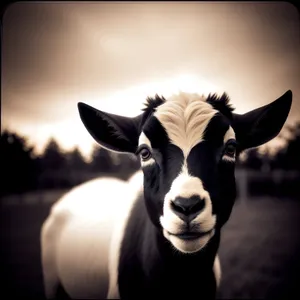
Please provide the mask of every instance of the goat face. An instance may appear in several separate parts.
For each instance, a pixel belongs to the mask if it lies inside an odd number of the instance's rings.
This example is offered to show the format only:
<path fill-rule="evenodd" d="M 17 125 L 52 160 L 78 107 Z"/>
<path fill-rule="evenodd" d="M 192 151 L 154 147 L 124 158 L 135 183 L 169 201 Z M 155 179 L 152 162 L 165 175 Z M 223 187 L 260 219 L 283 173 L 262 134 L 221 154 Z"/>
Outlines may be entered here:
<path fill-rule="evenodd" d="M 289 91 L 274 102 L 242 115 L 234 114 L 226 93 L 221 96 L 211 95 L 207 97 L 190 94 L 181 93 L 166 100 L 162 97 L 148 98 L 148 102 L 142 114 L 134 118 L 129 118 L 106 113 L 82 103 L 79 104 L 80 116 L 86 128 L 98 143 L 104 147 L 113 151 L 135 153 L 140 157 L 144 178 L 144 197 L 149 216 L 154 225 L 161 229 L 165 237 L 179 251 L 185 253 L 192 253 L 201 250 L 213 236 L 215 232 L 220 230 L 229 218 L 234 202 L 236 193 L 234 172 L 236 156 L 245 149 L 258 146 L 275 137 L 281 129 L 288 115 L 291 105 L 292 93 Z"/>
<path fill-rule="evenodd" d="M 234 177 L 235 151 L 236 143 L 234 130 L 230 125 L 230 120 L 208 103 L 206 98 L 182 93 L 169 99 L 156 107 L 155 111 L 142 126 L 137 153 L 140 157 L 144 176 L 144 194 L 149 215 L 154 223 L 162 226 L 164 236 L 181 252 L 195 252 L 203 247 L 229 216 L 235 197 L 235 182 Z"/>

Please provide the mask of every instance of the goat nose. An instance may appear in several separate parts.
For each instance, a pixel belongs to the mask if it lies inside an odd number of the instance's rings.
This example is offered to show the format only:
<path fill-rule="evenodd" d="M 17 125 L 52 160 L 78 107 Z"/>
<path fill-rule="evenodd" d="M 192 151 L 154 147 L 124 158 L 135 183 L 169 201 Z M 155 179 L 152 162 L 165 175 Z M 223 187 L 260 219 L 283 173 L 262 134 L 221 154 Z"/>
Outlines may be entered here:
<path fill-rule="evenodd" d="M 201 199 L 198 195 L 194 195 L 188 198 L 181 197 L 177 197 L 172 201 L 171 206 L 174 212 L 182 219 L 186 221 L 188 219 L 192 219 L 197 216 L 198 213 L 204 208 L 205 204 L 205 203 L 204 199 Z"/>

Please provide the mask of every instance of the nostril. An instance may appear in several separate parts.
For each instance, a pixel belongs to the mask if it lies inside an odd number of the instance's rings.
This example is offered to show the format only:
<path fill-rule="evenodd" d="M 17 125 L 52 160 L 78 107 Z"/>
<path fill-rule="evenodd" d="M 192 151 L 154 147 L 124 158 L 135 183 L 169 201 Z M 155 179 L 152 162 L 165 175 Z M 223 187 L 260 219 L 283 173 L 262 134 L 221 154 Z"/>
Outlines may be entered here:
<path fill-rule="evenodd" d="M 204 200 L 200 199 L 200 201 L 195 204 L 195 205 L 190 208 L 190 213 L 195 213 L 202 210 L 204 208 L 205 202 Z"/>
<path fill-rule="evenodd" d="M 195 195 L 188 198 L 181 197 L 177 197 L 171 202 L 171 206 L 174 211 L 180 214 L 188 215 L 201 211 L 204 207 L 206 202 L 197 195 Z"/>
<path fill-rule="evenodd" d="M 172 201 L 171 204 L 171 206 L 175 212 L 178 212 L 184 214 L 186 213 L 186 209 L 178 204 L 179 203 L 175 203 L 175 201 Z"/>

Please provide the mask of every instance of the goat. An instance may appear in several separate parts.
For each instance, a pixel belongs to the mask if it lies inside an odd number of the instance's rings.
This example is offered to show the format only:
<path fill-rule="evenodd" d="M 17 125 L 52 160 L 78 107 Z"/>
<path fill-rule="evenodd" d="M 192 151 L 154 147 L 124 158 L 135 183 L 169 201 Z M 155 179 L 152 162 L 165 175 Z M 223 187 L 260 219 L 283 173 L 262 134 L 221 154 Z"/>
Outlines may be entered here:
<path fill-rule="evenodd" d="M 96 179 L 74 188 L 54 205 L 42 228 L 41 235 L 42 263 L 46 298 L 55 297 L 56 291 L 61 287 L 70 298 L 88 298 L 155 299 L 160 296 L 164 298 L 215 298 L 221 275 L 221 270 L 218 252 L 222 228 L 229 219 L 236 198 L 235 165 L 240 153 L 249 148 L 256 147 L 273 139 L 281 130 L 288 116 L 292 101 L 292 92 L 289 90 L 275 101 L 243 114 L 235 113 L 227 94 L 210 94 L 206 96 L 181 92 L 166 99 L 162 96 L 148 97 L 143 110 L 138 116 L 131 118 L 101 111 L 84 103 L 78 103 L 79 115 L 89 134 L 103 147 L 111 151 L 136 154 L 141 162 L 141 170 L 127 182 L 115 179 Z"/>

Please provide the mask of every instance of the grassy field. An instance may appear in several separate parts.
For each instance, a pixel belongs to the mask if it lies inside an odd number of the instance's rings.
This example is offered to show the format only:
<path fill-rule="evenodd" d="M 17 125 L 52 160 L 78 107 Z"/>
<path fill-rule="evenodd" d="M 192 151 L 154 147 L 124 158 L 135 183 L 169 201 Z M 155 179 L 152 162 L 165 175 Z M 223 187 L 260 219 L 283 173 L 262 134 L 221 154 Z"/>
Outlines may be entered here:
<path fill-rule="evenodd" d="M 264 199 L 256 200 L 252 199 L 245 203 L 237 202 L 235 206 L 230 220 L 223 230 L 220 253 L 223 277 L 218 297 L 224 299 L 300 299 L 300 294 L 298 285 L 300 266 L 300 241 L 299 237 L 300 219 L 300 202 L 274 199 Z M 52 202 L 63 193 L 63 190 L 45 193 L 31 194 L 3 199 L 0 213 L 1 231 L 1 264 L 2 292 L 12 299 L 15 297 L 28 299 L 43 298 L 42 276 L 40 262 L 40 250 L 39 237 L 41 225 L 48 213 Z"/>
<path fill-rule="evenodd" d="M 299 232 L 300 224 L 300 203 L 295 201 L 283 201 L 276 199 L 261 199 L 259 200 L 250 200 L 246 203 L 237 203 L 234 209 L 230 220 L 227 224 L 223 231 L 220 253 L 223 276 L 219 297 L 227 299 L 237 298 L 250 299 L 300 299 L 298 281 L 299 283 L 300 259 L 299 255 L 300 247 L 300 236 Z"/>

